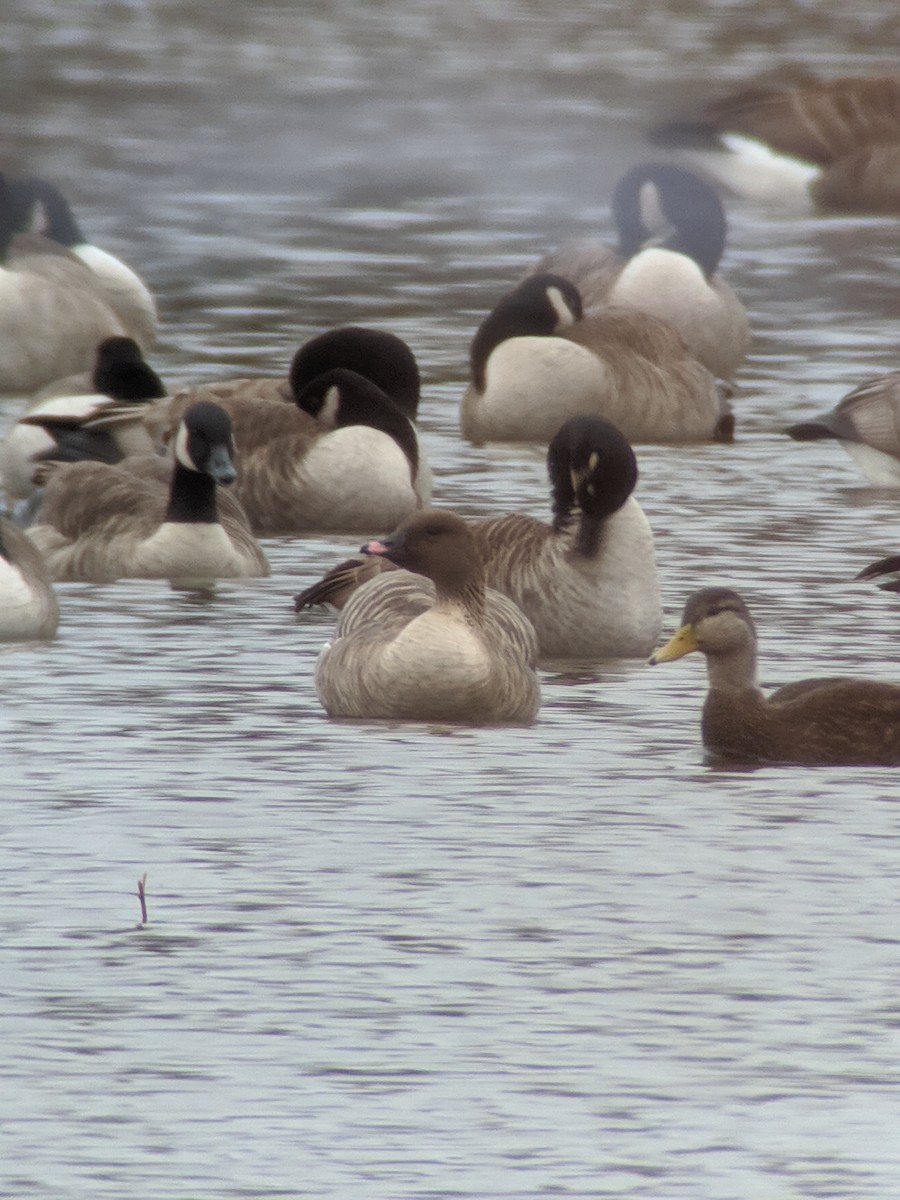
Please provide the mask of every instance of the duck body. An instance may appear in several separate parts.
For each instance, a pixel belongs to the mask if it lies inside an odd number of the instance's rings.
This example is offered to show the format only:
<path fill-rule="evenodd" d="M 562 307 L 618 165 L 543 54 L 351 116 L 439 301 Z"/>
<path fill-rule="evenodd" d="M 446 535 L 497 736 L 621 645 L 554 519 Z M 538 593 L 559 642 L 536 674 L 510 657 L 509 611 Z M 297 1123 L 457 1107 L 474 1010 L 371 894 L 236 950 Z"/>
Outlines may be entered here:
<path fill-rule="evenodd" d="M 547 454 L 554 514 L 552 525 L 523 514 L 467 522 L 482 563 L 486 584 L 510 598 L 531 622 L 537 636 L 540 656 L 556 658 L 640 657 L 649 652 L 659 636 L 662 614 L 652 535 L 648 521 L 632 492 L 638 476 L 635 455 L 625 439 L 610 423 L 596 417 L 575 417 L 566 422 L 552 440 Z M 356 588 L 393 564 L 383 557 L 365 557 L 340 564 L 295 599 L 296 610 L 325 602 L 342 608 Z"/>
<path fill-rule="evenodd" d="M 786 430 L 788 436 L 798 441 L 835 440 L 874 486 L 895 488 L 900 487 L 900 372 L 893 372 L 863 382 L 849 393 L 830 411 L 810 420 L 797 423 Z"/>
<path fill-rule="evenodd" d="M 697 650 L 705 654 L 710 684 L 700 723 L 704 744 L 712 753 L 728 758 L 809 765 L 900 765 L 900 686 L 873 680 L 839 677 L 803 680 L 786 685 L 766 698 L 756 680 L 756 635 L 753 621 L 740 595 L 727 588 L 703 588 L 687 599 L 680 630 L 653 657 L 650 662 L 666 662 Z"/>
<path fill-rule="evenodd" d="M 775 200 L 838 211 L 881 213 L 900 213 L 900 73 L 869 78 L 848 77 L 825 81 L 808 78 L 793 86 L 752 85 L 706 104 L 695 119 L 666 123 L 652 132 L 651 141 L 683 152 L 731 191 L 761 201 Z"/>
<path fill-rule="evenodd" d="M 613 214 L 618 232 L 618 247 L 587 240 L 572 243 L 541 258 L 530 274 L 552 273 L 568 279 L 578 288 L 585 311 L 608 305 L 649 313 L 677 329 L 689 353 L 717 377 L 730 380 L 746 356 L 750 342 L 749 318 L 737 295 L 718 272 L 726 235 L 725 213 L 716 191 L 705 181 L 675 164 L 651 163 L 635 166 L 618 181 L 613 197 Z"/>
<path fill-rule="evenodd" d="M 390 538 L 368 544 L 368 553 L 383 554 L 434 574 L 434 580 L 401 570 L 377 575 L 352 595 L 342 612 L 334 640 L 325 647 L 316 664 L 315 681 L 320 700 L 330 716 L 471 723 L 529 723 L 539 710 L 540 692 L 534 665 L 537 649 L 533 628 L 509 599 L 485 589 L 480 564 L 465 523 L 453 515 L 426 510 L 407 519 Z"/>
<path fill-rule="evenodd" d="M 59 623 L 59 607 L 53 589 L 49 571 L 40 553 L 25 533 L 5 518 L 0 518 L 0 641 L 48 640 L 54 637 Z"/>
<path fill-rule="evenodd" d="M 187 412 L 176 443 L 174 465 L 152 456 L 125 459 L 119 464 L 88 462 L 46 464 L 49 476 L 30 536 L 43 554 L 55 580 L 109 582 L 119 578 L 164 578 L 186 582 L 268 575 L 268 565 L 239 508 L 231 505 L 220 521 L 215 486 L 234 481 L 227 416 L 212 406 L 198 405 Z"/>
<path fill-rule="evenodd" d="M 549 441 L 566 418 L 593 413 L 612 421 L 630 442 L 684 442 L 731 439 L 734 420 L 713 375 L 688 355 L 676 330 L 648 314 L 611 308 L 584 316 L 576 286 L 560 276 L 540 274 L 529 277 L 498 304 L 476 333 L 471 350 L 472 376 L 461 406 L 460 421 L 463 434 L 472 441 Z"/>

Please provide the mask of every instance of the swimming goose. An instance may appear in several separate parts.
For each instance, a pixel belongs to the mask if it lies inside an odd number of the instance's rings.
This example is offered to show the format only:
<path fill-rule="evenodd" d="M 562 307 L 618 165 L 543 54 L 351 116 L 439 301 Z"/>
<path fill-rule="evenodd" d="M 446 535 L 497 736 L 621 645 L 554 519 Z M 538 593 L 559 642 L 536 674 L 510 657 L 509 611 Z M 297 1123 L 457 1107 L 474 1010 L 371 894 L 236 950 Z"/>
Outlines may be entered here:
<path fill-rule="evenodd" d="M 128 458 L 115 465 L 97 462 L 45 463 L 46 487 L 30 536 L 43 554 L 55 580 L 109 582 L 119 578 L 159 578 L 200 582 L 219 578 L 267 576 L 268 564 L 238 508 L 231 505 L 220 516 L 215 488 L 235 481 L 230 424 L 226 413 L 215 405 L 199 401 L 186 412 L 174 443 L 174 465 L 154 456 Z"/>
<path fill-rule="evenodd" d="M 60 394 L 34 404 L 9 430 L 0 446 L 0 472 L 8 498 L 19 499 L 30 496 L 34 490 L 32 478 L 36 460 L 48 458 L 72 461 L 83 459 L 116 462 L 130 454 L 151 454 L 156 448 L 143 422 L 143 412 L 152 401 L 165 395 L 165 388 L 155 371 L 146 363 L 136 342 L 130 337 L 107 338 L 97 347 L 95 365 L 91 376 L 92 390 L 78 394 Z"/>
<path fill-rule="evenodd" d="M 644 163 L 632 168 L 615 184 L 611 210 L 618 233 L 618 246 L 614 248 L 595 241 L 574 242 L 546 255 L 531 269 L 530 274 L 552 273 L 569 279 L 579 290 L 585 310 L 609 304 L 650 313 L 672 324 L 680 333 L 689 352 L 719 378 L 730 379 L 746 356 L 750 340 L 748 315 L 735 293 L 718 273 L 726 235 L 726 218 L 720 198 L 712 185 L 682 167 L 666 163 Z"/>
<path fill-rule="evenodd" d="M 477 329 L 470 348 L 471 380 L 462 402 L 460 418 L 463 435 L 472 441 L 549 441 L 569 416 L 595 414 L 611 420 L 630 442 L 685 442 L 732 439 L 734 419 L 712 374 L 688 355 L 675 328 L 649 314 L 615 308 L 584 314 L 579 290 L 568 280 L 551 273 L 529 276 L 498 303 Z"/>
<path fill-rule="evenodd" d="M 691 160 L 735 193 L 759 200 L 803 201 L 823 209 L 876 213 L 900 213 L 900 74 L 869 78 L 849 77 L 826 81 L 809 78 L 793 87 L 761 83 L 712 101 L 701 110 L 698 119 L 665 123 L 650 133 L 655 144 L 689 152 Z"/>
<path fill-rule="evenodd" d="M 117 315 L 126 331 L 146 350 L 156 341 L 158 318 L 155 301 L 148 288 L 136 273 L 117 257 L 89 242 L 83 233 L 66 199 L 58 188 L 46 180 L 34 177 L 19 177 L 8 181 L 10 196 L 16 215 L 16 226 L 20 231 L 40 234 L 67 249 L 91 270 L 104 299 Z"/>
<path fill-rule="evenodd" d="M 709 587 L 695 592 L 686 602 L 680 630 L 651 658 L 651 663 L 666 662 L 699 650 L 706 658 L 710 686 L 702 714 L 702 735 L 705 746 L 716 754 L 731 758 L 814 765 L 900 765 L 900 686 L 872 680 L 837 677 L 796 681 L 765 697 L 756 680 L 757 639 L 753 620 L 742 598 L 729 588 Z"/>
<path fill-rule="evenodd" d="M 49 571 L 39 551 L 24 532 L 6 518 L 0 518 L 0 640 L 48 640 L 55 636 L 59 619 L 58 603 L 53 590 Z"/>
<path fill-rule="evenodd" d="M 390 537 L 367 543 L 362 552 L 385 557 L 406 570 L 381 574 L 358 590 L 344 608 L 333 641 L 325 646 L 316 663 L 315 684 L 319 698 L 329 716 L 474 723 L 530 723 L 538 713 L 540 694 L 534 663 L 537 649 L 533 627 L 509 599 L 485 587 L 481 561 L 466 523 L 453 513 L 426 509 L 406 519 Z"/>
<path fill-rule="evenodd" d="M 658 640 L 662 615 L 651 528 L 633 493 L 638 473 L 634 452 L 616 428 L 604 419 L 590 416 L 570 418 L 551 441 L 547 459 L 553 503 L 553 525 L 522 514 L 468 522 L 469 529 L 485 565 L 485 582 L 514 601 L 534 626 L 541 656 L 559 658 L 629 657 L 646 655 Z M 295 610 L 329 602 L 341 609 L 355 589 L 391 564 L 387 559 L 373 557 L 345 561 L 295 598 Z"/>
<path fill-rule="evenodd" d="M 77 258 L 47 239 L 29 237 L 13 256 L 9 253 L 17 219 L 5 180 L 0 175 L 0 393 L 30 395 L 44 385 L 69 374 L 89 369 L 98 343 L 107 336 L 124 335 L 128 332 L 104 298 L 95 274 Z"/>
<path fill-rule="evenodd" d="M 785 432 L 797 441 L 834 440 L 838 442 L 873 485 L 880 487 L 900 488 L 900 371 L 866 380 L 841 399 L 835 408 L 817 418 L 792 425 Z"/>
<path fill-rule="evenodd" d="M 273 400 L 220 397 L 219 404 L 231 415 L 238 458 L 238 476 L 235 490 L 258 536 L 292 535 L 309 530 L 363 530 L 375 522 L 391 528 L 430 498 L 431 472 L 420 455 L 414 426 L 378 386 L 352 371 L 336 367 L 315 378 L 296 393 L 296 406 Z"/>

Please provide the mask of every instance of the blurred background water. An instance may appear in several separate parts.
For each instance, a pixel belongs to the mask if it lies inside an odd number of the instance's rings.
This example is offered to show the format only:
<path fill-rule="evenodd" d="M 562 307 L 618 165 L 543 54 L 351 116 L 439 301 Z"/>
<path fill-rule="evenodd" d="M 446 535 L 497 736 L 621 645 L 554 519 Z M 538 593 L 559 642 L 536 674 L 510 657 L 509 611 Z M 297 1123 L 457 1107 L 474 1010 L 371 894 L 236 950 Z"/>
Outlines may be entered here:
<path fill-rule="evenodd" d="M 723 1200 L 878 1199 L 900 1195 L 900 821 L 895 771 L 717 768 L 703 764 L 698 720 L 706 680 L 700 661 L 651 670 L 642 663 L 546 664 L 541 718 L 527 731 L 327 722 L 311 689 L 312 664 L 334 621 L 326 612 L 294 617 L 291 596 L 360 540 L 318 536 L 267 542 L 274 576 L 198 595 L 147 582 L 62 586 L 59 640 L 0 652 L 3 777 L 0 931 L 0 1195 L 49 1198 L 146 1197 L 639 1197 Z M 571 236 L 609 236 L 608 198 L 618 174 L 648 155 L 643 129 L 703 94 L 765 72 L 869 73 L 896 68 L 897 5 L 729 2 L 539 4 L 510 0 L 225 4 L 168 0 L 8 0 L 0 24 L 3 169 L 38 172 L 63 187 L 90 238 L 135 265 L 158 297 L 164 327 L 152 363 L 169 383 L 283 371 L 301 340 L 341 322 L 376 324 L 408 339 L 423 369 L 422 429 L 439 503 L 473 516 L 548 509 L 540 448 L 467 446 L 456 430 L 469 340 L 480 318 L 534 257 Z M 860 566 L 900 546 L 898 496 L 867 488 L 836 446 L 788 442 L 783 426 L 830 405 L 865 376 L 897 368 L 897 221 L 756 210 L 733 202 L 724 271 L 753 314 L 754 352 L 739 377 L 735 446 L 639 447 L 639 496 L 656 531 L 669 630 L 694 586 L 727 582 L 745 593 L 761 625 L 764 682 L 837 671 L 896 679 L 897 599 L 850 581 Z M 151 925 L 139 931 L 136 880 L 146 872 Z"/>

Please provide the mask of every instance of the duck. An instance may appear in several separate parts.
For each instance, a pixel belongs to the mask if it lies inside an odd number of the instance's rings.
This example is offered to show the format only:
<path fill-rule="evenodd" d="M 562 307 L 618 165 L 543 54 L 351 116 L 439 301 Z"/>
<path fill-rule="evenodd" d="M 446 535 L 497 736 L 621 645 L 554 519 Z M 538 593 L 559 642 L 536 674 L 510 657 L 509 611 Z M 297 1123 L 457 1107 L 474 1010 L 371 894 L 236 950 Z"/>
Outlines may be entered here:
<path fill-rule="evenodd" d="M 145 360 L 137 342 L 133 338 L 117 336 L 105 339 L 98 345 L 88 391 L 60 393 L 38 401 L 8 430 L 0 446 L 0 473 L 8 500 L 28 499 L 34 492 L 34 462 L 51 457 L 71 462 L 84 458 L 114 463 L 131 454 L 152 454 L 157 449 L 143 419 L 147 406 L 166 395 L 166 388 L 159 376 Z"/>
<path fill-rule="evenodd" d="M 537 645 L 533 627 L 510 599 L 486 587 L 481 559 L 466 522 L 454 512 L 427 508 L 406 518 L 390 536 L 364 544 L 363 554 L 385 557 L 402 569 L 378 575 L 355 592 L 343 608 L 333 640 L 326 644 L 315 663 L 315 685 L 318 697 L 328 716 L 480 724 L 530 724 L 539 712 L 540 687 L 535 668 Z"/>
<path fill-rule="evenodd" d="M 750 344 L 750 323 L 745 307 L 718 271 L 726 240 L 726 218 L 720 195 L 708 181 L 674 163 L 650 162 L 634 166 L 617 181 L 612 198 L 612 214 L 619 238 L 616 248 L 591 240 L 573 242 L 543 256 L 530 270 L 529 274 L 553 273 L 569 279 L 579 290 L 585 310 L 608 304 L 648 312 L 676 327 L 690 353 L 719 379 L 731 380 L 746 357 Z"/>
<path fill-rule="evenodd" d="M 81 260 L 50 240 L 33 234 L 18 240 L 15 253 L 11 253 L 19 213 L 10 200 L 7 181 L 0 175 L 0 394 L 29 396 L 56 379 L 91 368 L 97 344 L 108 336 L 128 336 L 128 331 L 105 297 L 96 276 Z"/>
<path fill-rule="evenodd" d="M 729 191 L 757 201 L 787 203 L 827 211 L 885 214 L 900 214 L 900 73 L 869 77 L 845 77 L 829 80 L 807 77 L 794 84 L 783 85 L 762 80 L 705 103 L 695 118 L 663 123 L 650 132 L 653 144 L 688 154 L 692 162 L 708 173 Z"/>
<path fill-rule="evenodd" d="M 876 487 L 900 488 L 900 371 L 866 379 L 841 399 L 833 409 L 817 417 L 791 425 L 785 432 L 793 439 L 799 441 L 833 440 L 838 442 L 869 481 Z"/>
<path fill-rule="evenodd" d="M 56 634 L 59 622 L 59 607 L 47 566 L 38 550 L 25 533 L 6 517 L 0 517 L 0 641 L 51 640 Z"/>
<path fill-rule="evenodd" d="M 900 765 L 900 686 L 888 682 L 850 677 L 815 678 L 792 682 L 765 696 L 757 681 L 757 637 L 754 622 L 743 598 L 731 588 L 714 586 L 695 591 L 686 601 L 679 630 L 651 657 L 651 664 L 667 662 L 699 650 L 706 658 L 709 688 L 702 715 L 702 736 L 705 747 L 715 755 L 736 760 L 753 760 L 804 765 Z"/>
<path fill-rule="evenodd" d="M 90 269 L 105 301 L 117 315 L 128 334 L 136 340 L 144 351 L 150 349 L 156 341 L 159 323 L 156 302 L 148 287 L 136 272 L 116 256 L 91 243 L 84 234 L 65 196 L 53 183 L 35 176 L 23 176 L 10 179 L 8 185 L 17 228 L 22 232 L 38 234 L 63 247 Z"/>
<path fill-rule="evenodd" d="M 171 464 L 156 456 L 131 456 L 116 464 L 90 461 L 44 463 L 39 479 L 44 488 L 40 506 L 27 533 L 43 554 L 54 580 L 106 583 L 122 578 L 162 578 L 184 583 L 205 583 L 218 578 L 251 578 L 269 575 L 268 563 L 238 505 L 231 504 L 220 514 L 216 487 L 233 485 L 235 478 L 230 420 L 220 407 L 200 401 L 186 411 L 174 442 L 174 460 Z"/>
<path fill-rule="evenodd" d="M 311 530 L 364 530 L 376 521 L 384 527 L 394 527 L 404 516 L 428 503 L 431 491 L 431 471 L 419 449 L 414 425 L 376 384 L 347 368 L 331 368 L 296 390 L 294 406 L 277 400 L 218 394 L 218 402 L 231 417 L 238 456 L 238 473 L 235 491 L 257 536 L 292 536 Z M 176 395 L 171 411 L 177 414 L 184 399 Z"/>
<path fill-rule="evenodd" d="M 485 583 L 513 600 L 534 626 L 541 658 L 574 658 L 645 657 L 656 643 L 661 629 L 662 613 L 652 530 L 633 492 L 639 474 L 634 450 L 616 427 L 599 416 L 583 416 L 568 419 L 550 442 L 547 457 L 553 515 L 551 524 L 522 513 L 467 522 L 484 565 Z M 295 611 L 328 603 L 341 610 L 353 592 L 370 578 L 394 566 L 388 558 L 371 556 L 351 559 L 328 571 L 324 577 L 295 597 Z"/>
<path fill-rule="evenodd" d="M 689 355 L 677 330 L 650 314 L 612 307 L 585 314 L 579 289 L 569 280 L 549 272 L 529 276 L 499 301 L 477 330 L 470 346 L 470 382 L 461 403 L 460 422 L 463 435 L 472 442 L 533 441 L 548 443 L 567 417 L 594 413 L 612 421 L 630 442 L 673 442 L 732 441 L 735 420 L 721 388 L 710 372 Z"/>

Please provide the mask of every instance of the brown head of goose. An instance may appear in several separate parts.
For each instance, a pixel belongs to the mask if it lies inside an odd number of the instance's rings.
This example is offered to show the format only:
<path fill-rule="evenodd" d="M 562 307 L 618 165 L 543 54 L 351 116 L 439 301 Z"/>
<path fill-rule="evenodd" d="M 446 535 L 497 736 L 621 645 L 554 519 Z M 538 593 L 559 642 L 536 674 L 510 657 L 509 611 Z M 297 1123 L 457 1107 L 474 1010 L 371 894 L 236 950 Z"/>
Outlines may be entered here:
<path fill-rule="evenodd" d="M 586 310 L 609 304 L 647 312 L 676 327 L 690 353 L 718 378 L 730 379 L 746 356 L 750 339 L 748 315 L 732 289 L 718 273 L 726 238 L 726 216 L 718 192 L 705 180 L 676 164 L 652 162 L 631 167 L 617 182 L 612 196 L 612 213 L 619 238 L 616 248 L 588 240 L 571 243 L 542 257 L 529 274 L 552 273 L 568 278 L 579 290 Z"/>
<path fill-rule="evenodd" d="M 481 723 L 529 723 L 539 709 L 540 693 L 534 666 L 537 648 L 533 627 L 509 599 L 485 587 L 482 561 L 466 523 L 454 514 L 438 510 L 424 510 L 406 519 L 391 536 L 365 544 L 363 553 L 386 557 L 403 570 L 381 574 L 356 591 L 343 609 L 333 641 L 324 648 L 317 662 L 315 678 L 318 697 L 330 716 Z"/>
<path fill-rule="evenodd" d="M 126 458 L 116 465 L 98 462 L 48 463 L 42 465 L 44 492 L 30 535 L 41 550 L 55 579 L 106 582 L 122 577 L 163 578 L 191 581 L 268 575 L 268 565 L 238 505 L 220 514 L 215 489 L 234 483 L 233 445 L 228 415 L 216 405 L 199 401 L 185 413 L 174 442 L 174 461 L 171 465 L 154 456 Z"/>
<path fill-rule="evenodd" d="M 900 686 L 874 680 L 838 677 L 802 680 L 785 685 L 766 698 L 758 684 L 756 670 L 757 640 L 754 622 L 742 598 L 732 589 L 711 586 L 692 593 L 685 606 L 679 631 L 651 658 L 652 663 L 665 662 L 699 650 L 706 658 L 709 686 L 702 717 L 703 744 L 713 753 L 727 758 L 802 764 L 859 765 L 900 765 Z"/>
<path fill-rule="evenodd" d="M 528 277 L 497 304 L 475 333 L 470 350 L 471 380 L 462 402 L 460 418 L 463 435 L 475 442 L 524 440 L 548 442 L 565 419 L 578 415 L 600 415 L 613 422 L 631 442 L 684 442 L 732 439 L 734 421 L 718 384 L 709 371 L 687 353 L 680 335 L 671 325 L 647 313 L 613 307 L 584 315 L 579 289 L 563 276 L 539 274 Z"/>

